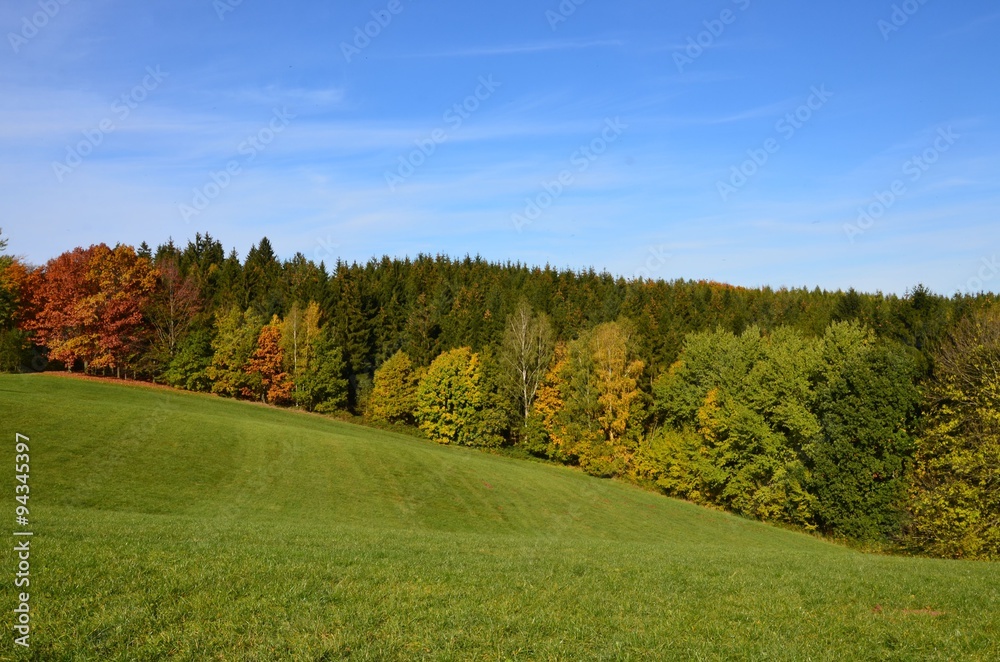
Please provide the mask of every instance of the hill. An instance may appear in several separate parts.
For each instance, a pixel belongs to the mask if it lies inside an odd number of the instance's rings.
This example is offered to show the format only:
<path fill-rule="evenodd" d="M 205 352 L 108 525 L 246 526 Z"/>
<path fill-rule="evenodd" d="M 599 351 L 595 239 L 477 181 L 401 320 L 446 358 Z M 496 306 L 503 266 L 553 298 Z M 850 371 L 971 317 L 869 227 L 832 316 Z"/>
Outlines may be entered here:
<path fill-rule="evenodd" d="M 994 564 L 876 556 L 594 478 L 570 469 L 498 457 L 301 414 L 195 394 L 84 381 L 49 375 L 1 375 L 0 404 L 10 463 L 14 461 L 14 433 L 30 436 L 32 649 L 35 659 L 568 659 L 997 659 L 1000 655 L 1000 574 Z M 13 525 L 15 477 L 10 468 L 2 478 Z M 12 577 L 16 555 L 8 549 L 4 563 Z M 16 599 L 11 581 L 4 600 Z M 11 657 L 10 638 L 0 650 Z"/>

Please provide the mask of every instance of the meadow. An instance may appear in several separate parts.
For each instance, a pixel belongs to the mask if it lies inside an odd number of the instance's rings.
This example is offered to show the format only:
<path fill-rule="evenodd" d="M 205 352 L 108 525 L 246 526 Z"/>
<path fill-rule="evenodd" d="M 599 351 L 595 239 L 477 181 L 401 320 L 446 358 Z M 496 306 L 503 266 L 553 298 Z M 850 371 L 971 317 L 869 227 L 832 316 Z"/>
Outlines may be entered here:
<path fill-rule="evenodd" d="M 73 660 L 423 660 L 760 660 L 911 660 L 1000 659 L 1000 573 L 996 564 L 871 555 L 826 541 L 663 497 L 623 483 L 593 478 L 573 469 L 458 448 L 307 414 L 165 389 L 104 383 L 51 375 L 0 375 L 0 409 L 7 461 L 0 480 L 9 515 L 8 538 L 15 529 L 14 434 L 30 437 L 31 538 L 31 648 L 15 647 L 9 625 L 16 598 L 13 549 L 3 554 L 5 635 L 0 651 L 2 659 Z"/>

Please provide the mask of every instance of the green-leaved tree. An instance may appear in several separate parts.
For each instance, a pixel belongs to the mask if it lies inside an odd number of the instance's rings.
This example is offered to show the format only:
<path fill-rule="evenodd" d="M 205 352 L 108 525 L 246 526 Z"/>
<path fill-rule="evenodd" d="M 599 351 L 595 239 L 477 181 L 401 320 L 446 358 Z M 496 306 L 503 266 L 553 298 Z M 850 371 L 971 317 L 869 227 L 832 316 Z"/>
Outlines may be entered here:
<path fill-rule="evenodd" d="M 480 355 L 473 353 L 467 346 L 446 352 L 433 361 L 421 380 L 417 390 L 417 402 L 416 417 L 421 429 L 431 439 L 443 444 L 496 447 L 503 443 L 502 429 L 489 409 L 497 405 L 495 396 L 491 393 L 486 380 Z"/>
<path fill-rule="evenodd" d="M 910 509 L 912 518 L 909 538 L 921 549 L 936 555 L 958 558 L 1000 559 L 1000 312 L 994 310 L 979 313 L 961 322 L 936 353 L 934 375 L 926 390 L 927 418 L 917 448 Z"/>

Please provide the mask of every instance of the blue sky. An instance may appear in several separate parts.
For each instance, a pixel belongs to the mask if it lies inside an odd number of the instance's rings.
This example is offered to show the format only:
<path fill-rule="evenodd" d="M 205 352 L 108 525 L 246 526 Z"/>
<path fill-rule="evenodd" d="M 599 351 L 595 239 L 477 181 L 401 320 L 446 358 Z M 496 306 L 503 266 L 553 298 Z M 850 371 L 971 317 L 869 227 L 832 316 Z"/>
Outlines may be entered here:
<path fill-rule="evenodd" d="M 326 261 L 436 253 L 609 271 L 629 277 L 713 279 L 748 286 L 853 288 L 901 293 L 921 281 L 942 294 L 970 288 L 1000 291 L 1000 86 L 1000 9 L 994 1 L 846 0 L 836 3 L 769 3 L 747 0 L 688 3 L 532 0 L 485 3 L 421 0 L 271 3 L 260 0 L 184 0 L 138 3 L 109 0 L 8 0 L 0 9 L 0 223 L 13 251 L 38 264 L 74 246 L 99 242 L 182 241 L 206 230 L 242 254 L 265 234 L 284 258 L 297 252 Z"/>

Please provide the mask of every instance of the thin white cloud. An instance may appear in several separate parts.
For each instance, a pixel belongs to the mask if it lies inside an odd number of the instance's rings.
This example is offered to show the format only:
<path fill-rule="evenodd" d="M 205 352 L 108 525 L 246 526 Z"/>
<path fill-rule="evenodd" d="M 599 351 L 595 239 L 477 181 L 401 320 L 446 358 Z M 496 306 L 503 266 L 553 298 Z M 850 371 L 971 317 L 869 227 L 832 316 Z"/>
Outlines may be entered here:
<path fill-rule="evenodd" d="M 727 124 L 762 118 L 775 118 L 801 100 L 789 98 L 781 101 L 752 108 L 743 111 L 728 115 L 712 117 L 706 117 L 696 121 L 705 124 Z"/>
<path fill-rule="evenodd" d="M 942 33 L 937 37 L 941 39 L 946 39 L 967 34 L 993 22 L 1000 19 L 1000 12 L 995 13 L 979 17 L 965 24 Z"/>
<path fill-rule="evenodd" d="M 793 108 L 803 100 L 800 98 L 790 98 L 724 115 L 712 114 L 705 114 L 693 116 L 687 115 L 665 115 L 647 120 L 650 122 L 667 127 L 712 126 L 730 124 L 759 119 L 780 119 L 784 113 Z"/>
<path fill-rule="evenodd" d="M 261 104 L 285 104 L 299 106 L 312 106 L 327 109 L 341 107 L 345 98 L 345 91 L 340 88 L 312 89 L 296 88 L 283 88 L 272 84 L 261 88 L 248 88 L 237 91 L 235 96 L 237 100 Z"/>
<path fill-rule="evenodd" d="M 473 57 L 527 54 L 552 51 L 579 50 L 593 48 L 623 47 L 624 42 L 620 40 L 603 40 L 573 41 L 565 40 L 563 41 L 551 41 L 490 47 L 480 47 L 456 50 L 409 54 L 405 57 L 437 58 L 460 57 Z"/>

